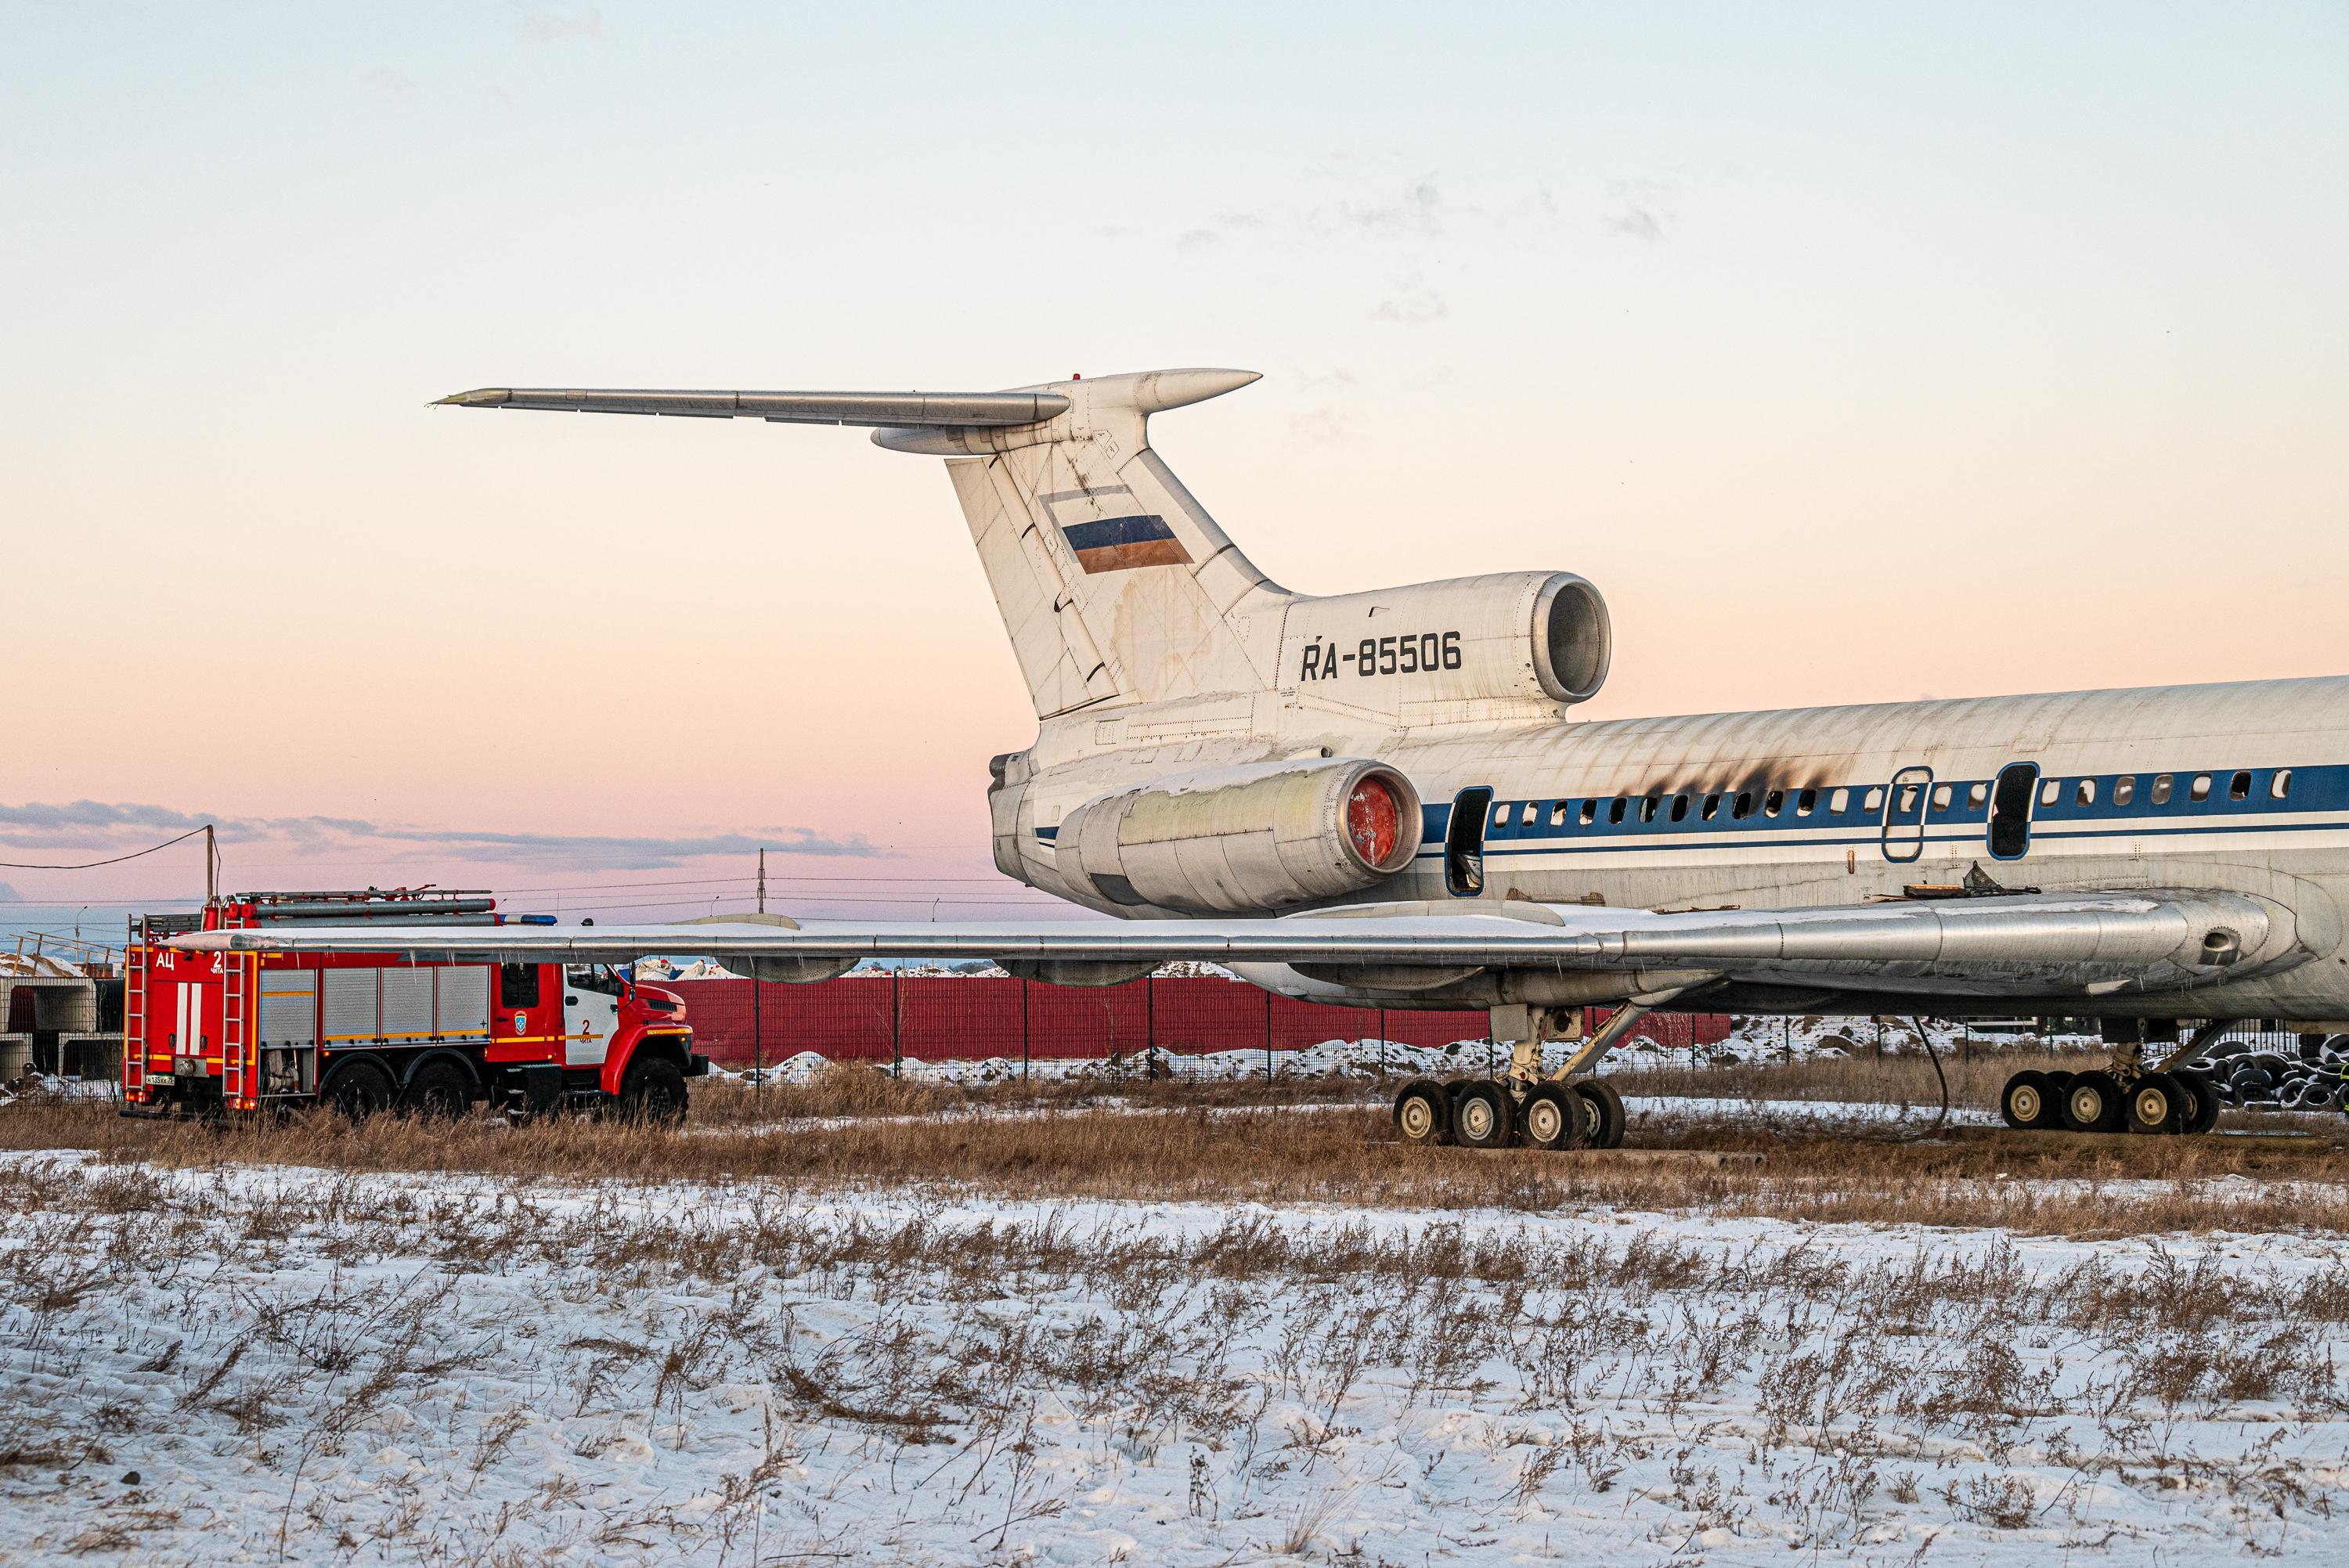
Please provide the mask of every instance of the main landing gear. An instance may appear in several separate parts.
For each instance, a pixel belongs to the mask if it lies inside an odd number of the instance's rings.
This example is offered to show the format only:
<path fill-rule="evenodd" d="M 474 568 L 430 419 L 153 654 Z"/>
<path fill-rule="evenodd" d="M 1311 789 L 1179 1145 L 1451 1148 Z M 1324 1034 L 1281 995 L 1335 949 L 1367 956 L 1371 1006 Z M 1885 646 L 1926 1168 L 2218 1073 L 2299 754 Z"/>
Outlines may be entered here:
<path fill-rule="evenodd" d="M 2222 1103 L 2211 1075 L 2190 1065 L 2234 1020 L 2215 1020 L 2205 1025 L 2186 1045 L 2172 1052 L 2159 1070 L 2145 1067 L 2143 1029 L 2132 1020 L 2125 1028 L 2107 1027 L 2107 1038 L 2119 1035 L 2106 1068 L 2078 1073 L 2024 1070 L 2013 1075 L 2002 1090 L 1999 1109 L 2007 1126 L 2023 1130 L 2067 1130 L 2085 1133 L 2204 1134 L 2215 1128 Z"/>
<path fill-rule="evenodd" d="M 1599 1032 L 1582 1044 L 1557 1070 L 1546 1075 L 1539 1072 L 1537 1039 L 1549 1017 L 1547 1009 L 1495 1008 L 1496 1039 L 1514 1025 L 1516 1040 L 1509 1070 L 1504 1078 L 1443 1082 L 1423 1078 L 1406 1084 L 1394 1101 L 1393 1117 L 1404 1142 L 1494 1149 L 1519 1146 L 1549 1150 L 1617 1148 L 1623 1140 L 1627 1119 L 1622 1099 L 1609 1082 L 1594 1078 L 1569 1078 L 1602 1057 L 1651 1008 L 1628 1005 L 1616 1010 Z"/>

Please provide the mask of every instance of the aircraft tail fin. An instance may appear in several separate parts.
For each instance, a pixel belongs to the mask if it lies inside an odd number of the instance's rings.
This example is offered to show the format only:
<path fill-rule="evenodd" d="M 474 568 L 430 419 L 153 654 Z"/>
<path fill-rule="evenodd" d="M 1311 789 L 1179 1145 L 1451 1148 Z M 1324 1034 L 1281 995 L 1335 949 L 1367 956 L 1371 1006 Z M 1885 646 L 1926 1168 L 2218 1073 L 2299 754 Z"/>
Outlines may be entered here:
<path fill-rule="evenodd" d="M 874 441 L 894 449 L 943 456 L 1040 719 L 1088 707 L 1269 690 L 1275 683 L 1280 630 L 1277 610 L 1289 597 L 1251 563 L 1148 444 L 1148 415 L 1235 390 L 1258 378 L 1251 372 L 1196 368 L 1075 379 L 1021 391 L 1068 405 L 1050 418 L 1021 427 L 926 426 L 876 430 Z"/>

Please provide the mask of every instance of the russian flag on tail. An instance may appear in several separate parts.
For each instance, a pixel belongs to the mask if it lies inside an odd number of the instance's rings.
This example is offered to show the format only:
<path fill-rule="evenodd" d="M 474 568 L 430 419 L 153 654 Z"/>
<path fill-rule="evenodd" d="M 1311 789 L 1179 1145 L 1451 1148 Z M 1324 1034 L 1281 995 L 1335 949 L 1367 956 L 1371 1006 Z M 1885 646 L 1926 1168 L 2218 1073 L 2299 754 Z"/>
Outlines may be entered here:
<path fill-rule="evenodd" d="M 1063 526 L 1061 531 L 1087 574 L 1156 565 L 1186 564 L 1193 560 L 1169 526 L 1156 514 L 1104 519 Z"/>

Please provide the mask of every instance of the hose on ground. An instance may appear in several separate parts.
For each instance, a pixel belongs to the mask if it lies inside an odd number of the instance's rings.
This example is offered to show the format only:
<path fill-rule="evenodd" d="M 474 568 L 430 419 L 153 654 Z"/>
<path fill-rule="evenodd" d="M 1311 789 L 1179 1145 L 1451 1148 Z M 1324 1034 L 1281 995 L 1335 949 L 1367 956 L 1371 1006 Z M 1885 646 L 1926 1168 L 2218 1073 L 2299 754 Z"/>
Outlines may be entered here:
<path fill-rule="evenodd" d="M 1947 1082 L 1938 1053 L 1921 1017 L 1911 1016 L 1909 1020 L 1927 1051 L 1935 1069 L 1940 1089 L 1940 1108 L 1934 1126 L 1917 1137 L 1938 1137 L 1944 1128 L 1950 1107 L 1950 1099 Z"/>

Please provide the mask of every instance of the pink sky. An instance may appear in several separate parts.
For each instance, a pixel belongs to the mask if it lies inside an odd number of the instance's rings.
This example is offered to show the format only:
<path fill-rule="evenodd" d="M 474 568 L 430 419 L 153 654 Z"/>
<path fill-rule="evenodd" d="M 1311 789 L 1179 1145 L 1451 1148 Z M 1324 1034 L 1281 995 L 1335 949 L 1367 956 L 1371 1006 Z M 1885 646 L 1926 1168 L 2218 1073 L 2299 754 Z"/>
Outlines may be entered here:
<path fill-rule="evenodd" d="M 985 882 L 985 761 L 1035 728 L 940 465 L 878 451 L 851 431 L 426 409 L 429 398 L 474 385 L 978 387 L 1172 364 L 1243 365 L 1264 383 L 1157 423 L 1158 449 L 1257 562 L 1294 589 L 1333 592 L 1508 567 L 1579 571 L 1609 596 L 1619 644 L 1601 716 L 2344 671 L 2349 315 L 2336 269 L 2349 248 L 2349 46 L 2337 11 L 1979 12 L 1969 21 L 1755 23 L 1506 13 L 1438 34 L 1376 10 L 1344 30 L 1213 9 L 1182 23 L 893 24 L 614 6 L 556 28 L 427 6 L 398 21 L 103 19 L 57 8 L 0 20 L 13 341 L 0 380 L 11 721 L 0 741 L 0 861 L 67 861 L 154 841 L 179 815 L 234 820 L 233 883 L 480 881 L 572 900 L 700 896 L 609 883 L 747 876 L 744 850 L 682 858 L 621 839 L 811 842 L 886 852 L 777 858 L 777 872 L 876 879 L 856 896 L 1020 897 Z M 1095 113 L 1070 84 L 1145 52 L 1190 86 L 1195 115 Z M 186 856 L 98 873 L 0 872 L 26 900 L 147 897 L 198 884 Z M 960 147 L 1052 149 L 1050 156 L 941 159 Z M 137 811 L 28 813 L 79 800 Z"/>

